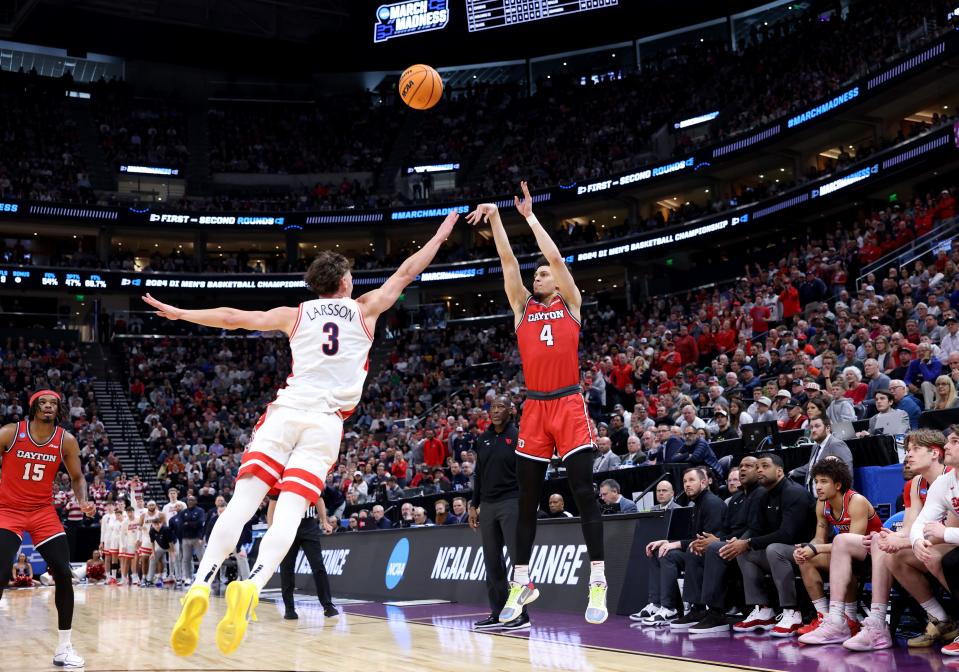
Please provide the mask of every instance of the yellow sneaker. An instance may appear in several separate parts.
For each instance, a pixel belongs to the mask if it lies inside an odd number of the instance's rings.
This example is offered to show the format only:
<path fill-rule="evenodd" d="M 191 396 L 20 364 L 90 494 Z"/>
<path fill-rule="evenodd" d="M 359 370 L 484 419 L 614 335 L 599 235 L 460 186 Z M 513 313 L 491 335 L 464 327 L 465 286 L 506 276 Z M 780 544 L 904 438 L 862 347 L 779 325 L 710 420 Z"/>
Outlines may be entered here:
<path fill-rule="evenodd" d="M 258 603 L 258 588 L 251 580 L 231 582 L 226 590 L 225 597 L 227 604 L 227 610 L 226 614 L 217 626 L 216 635 L 217 645 L 220 651 L 227 655 L 232 654 L 240 645 L 247 629 L 248 619 L 257 620 L 254 610 Z"/>
<path fill-rule="evenodd" d="M 183 607 L 170 636 L 170 644 L 175 653 L 180 656 L 189 656 L 193 654 L 198 645 L 200 625 L 209 605 L 210 586 L 203 584 L 198 584 L 190 587 L 187 593 L 181 600 Z"/>

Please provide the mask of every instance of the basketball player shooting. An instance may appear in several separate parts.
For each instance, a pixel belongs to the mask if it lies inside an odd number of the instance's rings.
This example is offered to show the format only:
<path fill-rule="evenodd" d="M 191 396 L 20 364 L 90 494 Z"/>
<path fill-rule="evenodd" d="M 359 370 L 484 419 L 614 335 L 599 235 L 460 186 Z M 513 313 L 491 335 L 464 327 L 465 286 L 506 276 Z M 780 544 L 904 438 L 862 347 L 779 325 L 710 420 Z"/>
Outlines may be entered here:
<path fill-rule="evenodd" d="M 224 329 L 285 332 L 289 338 L 293 361 L 291 374 L 259 420 L 243 456 L 232 499 L 215 524 L 195 578 L 184 599 L 181 615 L 174 625 L 170 640 L 174 652 L 184 657 L 193 653 L 197 647 L 201 621 L 208 608 L 210 586 L 226 556 L 233 551 L 243 528 L 270 490 L 279 491 L 272 524 L 262 540 L 257 560 L 248 580 L 230 582 L 225 595 L 228 610 L 216 629 L 217 646 L 225 655 L 236 651 L 242 640 L 262 589 L 290 548 L 305 510 L 319 499 L 328 473 L 337 461 L 344 422 L 360 400 L 377 317 L 392 307 L 402 292 L 431 262 L 456 223 L 459 214 L 450 213 L 424 248 L 409 257 L 381 287 L 352 300 L 353 282 L 348 260 L 337 252 L 321 251 L 304 275 L 307 286 L 318 296 L 295 307 L 279 307 L 266 311 L 247 311 L 224 307 L 201 310 L 186 310 L 162 303 L 148 294 L 142 298 L 162 317 Z"/>
<path fill-rule="evenodd" d="M 498 210 L 494 204 L 483 204 L 466 216 L 472 226 L 486 220 L 491 224 L 495 245 L 502 264 L 506 294 L 514 315 L 514 323 L 527 390 L 527 396 L 520 423 L 516 470 L 520 496 L 514 571 L 506 604 L 498 617 L 504 623 L 518 617 L 540 594 L 529 577 L 529 563 L 535 538 L 538 506 L 546 471 L 555 450 L 564 463 L 575 502 L 580 513 L 582 529 L 591 564 L 588 604 L 585 615 L 587 622 L 599 624 L 607 619 L 603 529 L 601 513 L 593 493 L 592 468 L 593 433 L 581 389 L 578 351 L 582 297 L 559 249 L 532 212 L 532 199 L 526 182 L 521 182 L 523 198 L 514 197 L 517 209 L 529 224 L 543 257 L 538 261 L 531 292 L 524 286 L 516 257 L 513 253 Z"/>
<path fill-rule="evenodd" d="M 44 559 L 55 582 L 55 603 L 58 615 L 58 643 L 53 660 L 54 665 L 68 669 L 84 668 L 85 661 L 73 649 L 71 638 L 74 604 L 73 575 L 70 565 L 70 551 L 63 527 L 53 504 L 53 484 L 62 461 L 71 480 L 73 492 L 84 514 L 92 517 L 95 505 L 87 500 L 87 484 L 82 472 L 79 447 L 76 438 L 57 425 L 65 410 L 60 393 L 50 390 L 40 390 L 29 398 L 27 420 L 0 427 L 0 446 L 4 448 L 0 484 L 0 596 L 10 577 L 12 559 L 22 544 L 22 533 L 29 532 L 35 549 Z"/>

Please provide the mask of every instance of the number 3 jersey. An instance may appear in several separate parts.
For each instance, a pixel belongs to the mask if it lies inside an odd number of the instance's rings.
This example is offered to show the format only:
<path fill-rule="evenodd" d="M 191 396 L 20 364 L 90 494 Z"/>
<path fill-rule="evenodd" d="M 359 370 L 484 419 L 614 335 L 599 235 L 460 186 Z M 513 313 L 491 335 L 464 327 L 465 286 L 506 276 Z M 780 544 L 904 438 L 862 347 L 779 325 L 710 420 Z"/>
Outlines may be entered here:
<path fill-rule="evenodd" d="M 321 298 L 300 303 L 297 319 L 290 336 L 290 344 L 292 355 L 292 371 L 286 382 L 286 386 L 278 391 L 275 404 L 306 411 L 349 414 L 359 402 L 368 368 L 368 355 L 373 339 L 365 324 L 361 308 L 352 298 Z"/>
<path fill-rule="evenodd" d="M 522 318 L 516 328 L 517 341 L 527 389 L 540 392 L 548 392 L 580 384 L 580 375 L 578 347 L 580 332 L 580 324 L 571 314 L 565 301 L 557 294 L 548 306 L 529 296 Z"/>
<path fill-rule="evenodd" d="M 62 459 L 61 448 L 64 432 L 63 427 L 57 427 L 46 442 L 39 443 L 30 435 L 29 422 L 25 420 L 17 423 L 15 437 L 11 445 L 6 447 L 2 459 L 2 473 L 0 473 L 0 507 L 26 511 L 39 509 L 53 504 L 53 485 Z"/>

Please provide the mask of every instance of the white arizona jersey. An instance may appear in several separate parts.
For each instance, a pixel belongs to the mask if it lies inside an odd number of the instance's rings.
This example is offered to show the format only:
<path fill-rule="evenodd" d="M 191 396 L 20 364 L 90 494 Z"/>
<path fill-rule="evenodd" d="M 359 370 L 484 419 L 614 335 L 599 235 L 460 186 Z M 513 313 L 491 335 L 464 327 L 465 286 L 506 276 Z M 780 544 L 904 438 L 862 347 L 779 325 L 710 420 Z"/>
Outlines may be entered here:
<path fill-rule="evenodd" d="M 321 299 L 300 303 L 297 319 L 291 334 L 292 370 L 285 387 L 278 391 L 275 404 L 301 410 L 347 414 L 353 410 L 360 400 L 368 366 L 368 355 L 373 339 L 365 324 L 360 306 L 351 298 Z"/>
<path fill-rule="evenodd" d="M 101 519 L 100 524 L 101 533 L 100 537 L 100 541 L 104 546 L 104 550 L 110 550 L 110 545 L 114 522 L 116 517 L 114 513 L 104 513 Z"/>
<path fill-rule="evenodd" d="M 926 523 L 939 521 L 945 523 L 950 515 L 959 517 L 959 471 L 953 470 L 938 477 L 929 487 L 925 502 L 910 530 L 910 540 L 913 544 L 924 537 L 924 527 Z M 959 543 L 959 529 L 950 527 L 947 531 L 946 543 Z"/>
<path fill-rule="evenodd" d="M 141 545 L 146 546 L 150 546 L 152 543 L 150 539 L 150 531 L 154 522 L 161 519 L 162 515 L 161 511 L 158 507 L 152 515 L 149 511 L 149 509 L 145 509 L 142 511 L 143 521 L 141 528 Z"/>

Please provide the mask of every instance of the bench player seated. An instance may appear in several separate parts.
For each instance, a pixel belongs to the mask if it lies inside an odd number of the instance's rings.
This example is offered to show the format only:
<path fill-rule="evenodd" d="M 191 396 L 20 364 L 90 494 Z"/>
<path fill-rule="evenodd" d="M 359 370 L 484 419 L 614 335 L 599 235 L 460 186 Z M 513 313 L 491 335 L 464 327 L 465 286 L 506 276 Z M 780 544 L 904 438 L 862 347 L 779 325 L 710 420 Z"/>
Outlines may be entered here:
<path fill-rule="evenodd" d="M 831 593 L 828 603 L 825 597 L 823 575 L 829 575 L 831 567 L 833 529 L 839 533 L 834 539 L 844 534 L 852 534 L 862 537 L 881 531 L 882 525 L 875 510 L 867 498 L 851 489 L 852 475 L 847 464 L 836 458 L 826 458 L 815 464 L 811 471 L 817 498 L 817 519 L 816 536 L 810 543 L 797 545 L 794 558 L 799 567 L 804 585 L 817 611 L 817 616 L 810 624 L 799 629 L 800 642 L 806 644 L 842 643 L 858 633 L 860 627 L 856 617 L 857 603 L 856 594 L 857 582 L 845 582 L 838 585 L 830 581 Z M 860 558 L 856 564 L 863 568 Z"/>

